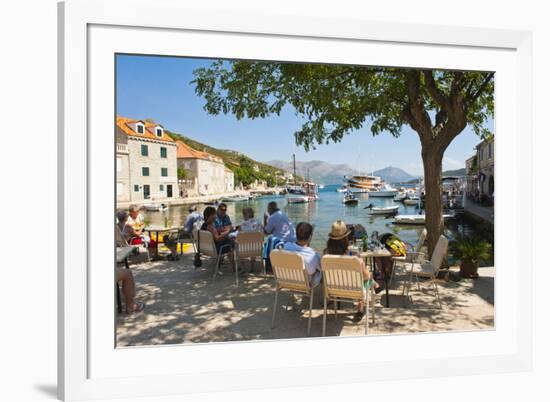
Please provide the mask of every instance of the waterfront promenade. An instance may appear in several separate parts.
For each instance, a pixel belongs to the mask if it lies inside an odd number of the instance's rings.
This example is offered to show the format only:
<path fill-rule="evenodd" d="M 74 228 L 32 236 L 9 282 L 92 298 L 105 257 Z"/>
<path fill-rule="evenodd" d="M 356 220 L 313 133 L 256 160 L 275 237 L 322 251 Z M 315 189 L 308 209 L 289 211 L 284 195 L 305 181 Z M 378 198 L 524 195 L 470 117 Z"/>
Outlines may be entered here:
<path fill-rule="evenodd" d="M 307 336 L 308 298 L 281 293 L 275 328 L 271 330 L 271 320 L 274 292 L 274 277 L 269 275 L 264 277 L 258 273 L 241 277 L 240 286 L 236 286 L 227 261 L 222 266 L 223 275 L 214 281 L 212 277 L 212 260 L 203 260 L 203 267 L 193 271 L 192 254 L 184 254 L 180 261 L 156 261 L 132 266 L 137 288 L 137 300 L 147 303 L 144 311 L 135 315 L 119 315 L 117 319 L 117 343 L 118 347 L 189 343 L 299 338 Z M 494 328 L 494 267 L 479 268 L 480 279 L 462 279 L 458 282 L 442 280 L 438 281 L 443 309 L 439 309 L 432 290 L 424 283 L 419 291 L 414 284 L 410 291 L 409 298 L 401 296 L 401 287 L 405 277 L 404 273 L 396 274 L 390 290 L 390 308 L 383 308 L 377 302 L 376 323 L 369 328 L 369 335 L 379 335 L 445 331 L 489 330 Z M 327 336 L 364 336 L 364 321 L 358 324 L 351 321 L 355 309 L 349 304 L 343 303 L 336 320 L 332 309 L 327 316 Z M 314 299 L 311 337 L 321 337 L 322 317 L 322 293 L 318 291 Z M 256 263 L 256 273 L 261 270 Z"/>
<path fill-rule="evenodd" d="M 131 205 L 141 205 L 155 203 L 163 203 L 170 206 L 186 205 L 193 204 L 198 204 L 220 200 L 221 198 L 237 196 L 244 196 L 249 197 L 253 195 L 271 194 L 282 189 L 280 188 L 264 188 L 266 189 L 238 190 L 232 192 L 195 196 L 185 197 L 159 198 L 136 201 L 117 201 L 116 206 L 117 209 L 122 209 L 127 208 Z"/>
<path fill-rule="evenodd" d="M 487 207 L 477 204 L 470 200 L 465 199 L 464 203 L 464 207 L 465 211 L 487 222 L 494 224 L 494 207 Z"/>

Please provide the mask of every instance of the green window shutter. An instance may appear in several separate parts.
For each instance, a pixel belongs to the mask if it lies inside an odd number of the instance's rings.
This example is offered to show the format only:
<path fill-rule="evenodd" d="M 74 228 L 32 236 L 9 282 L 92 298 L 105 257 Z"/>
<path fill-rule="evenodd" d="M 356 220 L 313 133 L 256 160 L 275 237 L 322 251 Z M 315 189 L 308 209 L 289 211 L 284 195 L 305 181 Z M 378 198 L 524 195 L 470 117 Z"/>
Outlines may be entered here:
<path fill-rule="evenodd" d="M 167 148 L 165 147 L 161 147 L 160 150 L 160 154 L 161 158 L 167 158 Z"/>
<path fill-rule="evenodd" d="M 134 185 L 134 190 L 135 192 L 139 192 L 139 185 Z"/>
<path fill-rule="evenodd" d="M 148 156 L 148 146 L 146 145 L 141 145 L 141 155 L 144 156 Z"/>
<path fill-rule="evenodd" d="M 168 168 L 161 168 L 161 176 L 163 177 L 167 177 L 168 175 Z"/>
<path fill-rule="evenodd" d="M 164 191 L 164 185 L 161 184 L 159 187 L 160 191 Z"/>
<path fill-rule="evenodd" d="M 149 168 L 147 167 L 142 167 L 142 175 L 145 176 L 149 176 Z"/>

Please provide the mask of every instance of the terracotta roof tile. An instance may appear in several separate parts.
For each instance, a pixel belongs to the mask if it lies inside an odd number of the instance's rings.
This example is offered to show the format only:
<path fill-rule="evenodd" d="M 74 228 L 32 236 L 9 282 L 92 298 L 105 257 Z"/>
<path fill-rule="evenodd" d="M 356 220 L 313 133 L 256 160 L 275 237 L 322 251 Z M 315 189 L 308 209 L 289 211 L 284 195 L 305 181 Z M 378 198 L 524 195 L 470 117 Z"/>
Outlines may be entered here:
<path fill-rule="evenodd" d="M 163 127 L 159 124 L 147 123 L 142 120 L 138 120 L 127 118 L 121 116 L 117 116 L 116 120 L 116 124 L 123 132 L 129 136 L 144 138 L 174 143 L 175 141 L 163 131 L 162 137 L 157 136 L 154 131 L 154 127 L 159 126 Z M 131 124 L 137 122 L 142 122 L 145 127 L 144 134 L 139 134 L 131 128 Z"/>

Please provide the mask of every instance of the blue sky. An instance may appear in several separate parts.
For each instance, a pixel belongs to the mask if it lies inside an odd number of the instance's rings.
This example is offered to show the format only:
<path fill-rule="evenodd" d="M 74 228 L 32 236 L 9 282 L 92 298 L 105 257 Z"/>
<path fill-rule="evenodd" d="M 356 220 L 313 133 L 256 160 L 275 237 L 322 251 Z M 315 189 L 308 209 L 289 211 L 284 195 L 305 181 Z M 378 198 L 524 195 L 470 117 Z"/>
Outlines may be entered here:
<path fill-rule="evenodd" d="M 242 152 L 259 161 L 278 159 L 290 161 L 294 152 L 299 161 L 321 160 L 331 163 L 345 163 L 356 169 L 367 172 L 389 166 L 399 167 L 414 175 L 422 175 L 422 163 L 420 155 L 420 144 L 417 134 L 405 125 L 400 138 L 395 138 L 386 133 L 373 137 L 367 126 L 346 136 L 341 142 L 318 146 L 316 150 L 307 152 L 295 145 L 293 133 L 301 128 L 303 119 L 296 115 L 291 107 L 287 107 L 281 115 L 255 120 L 238 120 L 231 115 L 210 116 L 203 110 L 204 100 L 196 95 L 192 84 L 193 70 L 210 64 L 211 60 L 169 57 L 118 55 L 116 63 L 117 71 L 117 113 L 122 116 L 139 119 L 151 118 L 171 131 L 182 134 L 217 148 L 232 149 Z M 473 148 L 480 141 L 468 126 L 453 142 L 446 151 L 443 163 L 444 170 L 464 167 L 464 161 L 474 154 Z M 488 121 L 488 126 L 491 130 L 494 122 Z"/>

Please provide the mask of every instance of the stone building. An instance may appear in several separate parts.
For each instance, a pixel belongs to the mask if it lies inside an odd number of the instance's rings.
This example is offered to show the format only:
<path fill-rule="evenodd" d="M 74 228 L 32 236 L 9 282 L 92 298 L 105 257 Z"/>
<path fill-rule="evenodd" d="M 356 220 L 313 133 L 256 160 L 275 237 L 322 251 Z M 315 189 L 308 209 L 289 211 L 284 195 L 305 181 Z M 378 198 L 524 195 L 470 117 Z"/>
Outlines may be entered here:
<path fill-rule="evenodd" d="M 147 200 L 158 200 L 178 197 L 176 142 L 165 133 L 162 125 L 147 121 L 129 119 L 118 115 L 116 120 L 117 146 L 117 200 L 137 202 Z M 125 155 L 127 155 L 128 174 L 126 180 L 125 171 Z M 125 188 L 128 192 L 128 196 L 124 197 Z M 120 199 L 118 194 L 119 182 L 120 184 Z M 124 153 L 123 145 L 126 145 L 126 153 Z"/>
<path fill-rule="evenodd" d="M 126 202 L 131 201 L 130 196 L 130 173 L 128 145 L 128 136 L 120 127 L 116 126 L 115 128 L 116 148 L 116 192 L 117 202 Z"/>
<path fill-rule="evenodd" d="M 476 194 L 479 196 L 485 196 L 490 199 L 492 197 L 494 190 L 494 165 L 495 161 L 494 144 L 494 136 L 489 139 L 483 141 L 476 146 L 476 154 L 468 159 L 467 159 L 465 164 L 467 177 L 467 192 L 471 194 Z"/>
<path fill-rule="evenodd" d="M 181 141 L 177 141 L 177 162 L 178 168 L 185 170 L 185 185 L 183 189 L 191 196 L 196 195 L 206 195 L 221 194 L 234 191 L 234 176 L 232 171 L 225 167 L 222 159 L 209 153 L 197 150 L 193 148 Z"/>
<path fill-rule="evenodd" d="M 477 152 L 478 177 L 479 187 L 481 193 L 491 197 L 494 191 L 494 164 L 495 160 L 494 149 L 494 137 L 491 138 L 482 142 L 476 146 Z"/>

